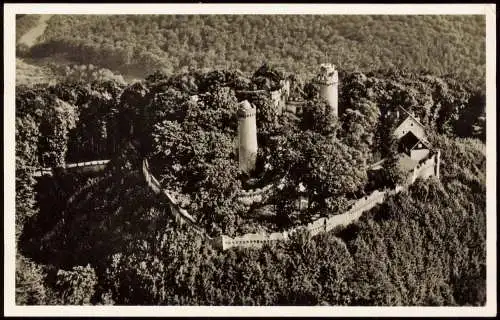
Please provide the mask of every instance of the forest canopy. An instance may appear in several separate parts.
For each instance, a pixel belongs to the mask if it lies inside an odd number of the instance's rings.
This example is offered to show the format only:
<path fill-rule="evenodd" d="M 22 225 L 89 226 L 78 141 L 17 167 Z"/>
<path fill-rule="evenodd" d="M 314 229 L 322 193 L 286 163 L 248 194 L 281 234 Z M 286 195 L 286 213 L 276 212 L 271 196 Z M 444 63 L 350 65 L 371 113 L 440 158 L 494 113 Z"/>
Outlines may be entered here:
<path fill-rule="evenodd" d="M 158 72 L 133 85 L 112 81 L 18 87 L 16 91 L 16 197 L 16 210 L 20 253 L 16 270 L 19 303 L 40 304 L 265 305 L 485 305 L 485 169 L 486 159 L 481 135 L 471 126 L 463 127 L 460 123 L 479 123 L 485 106 L 481 94 L 453 79 L 403 72 L 387 72 L 383 75 L 341 72 L 340 117 L 337 121 L 318 121 L 329 117 L 323 101 L 316 98 L 305 81 L 303 89 L 310 98 L 302 116 L 313 121 L 277 116 L 264 96 L 253 100 L 260 111 L 259 135 L 264 160 L 268 154 L 275 168 L 303 174 L 289 175 L 294 183 L 302 181 L 317 193 L 318 210 L 337 210 L 364 187 L 363 163 L 372 163 L 385 142 L 381 122 L 385 114 L 401 105 L 415 113 L 430 130 L 432 145 L 442 150 L 441 180 L 418 181 L 406 191 L 391 197 L 348 228 L 312 238 L 300 232 L 289 241 L 255 250 L 247 249 L 215 250 L 199 235 L 177 224 L 162 204 L 146 186 L 140 172 L 142 157 L 149 157 L 163 184 L 192 195 L 196 206 L 189 208 L 208 232 L 230 234 L 254 230 L 246 208 L 228 200 L 242 187 L 236 161 L 231 158 L 237 126 L 234 116 L 238 90 L 250 88 L 265 74 L 274 75 L 272 67 L 252 80 L 235 71 L 219 70 L 207 72 L 194 71 L 171 75 Z M 62 174 L 36 181 L 32 171 L 44 165 L 59 165 L 69 161 L 80 160 L 85 157 L 107 156 L 113 160 L 103 175 L 95 177 Z M 290 217 L 287 203 L 278 202 L 282 220 Z M 326 194 L 333 194 L 344 201 L 320 203 Z M 131 148 L 129 141 L 139 142 L 140 148 Z M 327 173 L 319 168 L 329 165 Z"/>
<path fill-rule="evenodd" d="M 24 55 L 36 59 L 57 56 L 60 61 L 86 65 L 91 64 L 133 77 L 143 77 L 157 70 L 172 73 L 190 69 L 217 68 L 239 69 L 247 73 L 255 71 L 265 60 L 299 74 L 311 76 L 312 67 L 324 62 L 334 63 L 344 70 L 365 72 L 390 69 L 404 69 L 415 72 L 425 70 L 436 76 L 452 74 L 458 79 L 472 84 L 477 88 L 485 88 L 485 20 L 483 16 L 447 15 L 401 16 L 397 15 L 265 15 L 105 15 L 54 15 L 48 22 L 47 28 L 39 42 Z M 21 32 L 33 22 L 30 14 L 17 19 L 17 31 Z"/>

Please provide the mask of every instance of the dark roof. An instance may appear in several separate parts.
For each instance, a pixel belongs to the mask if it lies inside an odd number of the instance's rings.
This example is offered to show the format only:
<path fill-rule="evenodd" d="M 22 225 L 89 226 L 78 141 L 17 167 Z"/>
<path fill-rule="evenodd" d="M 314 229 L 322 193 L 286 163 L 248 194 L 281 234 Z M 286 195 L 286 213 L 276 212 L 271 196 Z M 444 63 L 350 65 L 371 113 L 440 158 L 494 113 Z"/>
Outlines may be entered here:
<path fill-rule="evenodd" d="M 399 141 L 399 147 L 400 145 L 399 151 L 408 153 L 416 147 L 419 143 L 423 144 L 425 148 L 430 149 L 431 149 L 431 145 L 430 144 L 427 140 L 418 138 L 412 131 L 410 131 L 404 135 Z"/>
<path fill-rule="evenodd" d="M 424 139 L 421 139 L 415 143 L 410 149 L 411 150 L 412 150 L 420 143 L 422 143 L 426 148 L 430 149 L 430 145 L 428 141 Z"/>
<path fill-rule="evenodd" d="M 410 131 L 400 138 L 399 143 L 399 144 L 406 153 L 408 151 L 417 144 L 420 140 L 412 131 Z M 402 151 L 404 151 L 403 150 L 399 150 Z"/>

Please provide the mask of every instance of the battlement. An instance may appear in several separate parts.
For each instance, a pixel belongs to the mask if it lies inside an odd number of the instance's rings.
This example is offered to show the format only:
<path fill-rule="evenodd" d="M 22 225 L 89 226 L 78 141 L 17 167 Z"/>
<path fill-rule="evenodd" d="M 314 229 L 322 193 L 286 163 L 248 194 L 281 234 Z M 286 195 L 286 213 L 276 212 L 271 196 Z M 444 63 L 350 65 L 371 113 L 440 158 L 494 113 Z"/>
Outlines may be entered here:
<path fill-rule="evenodd" d="M 320 65 L 320 74 L 331 75 L 337 72 L 337 70 L 334 64 L 325 63 Z"/>
<path fill-rule="evenodd" d="M 240 119 L 249 118 L 247 117 L 252 117 L 256 116 L 256 113 L 255 108 L 253 111 L 245 112 L 238 112 L 238 118 Z"/>
<path fill-rule="evenodd" d="M 287 102 L 289 104 L 298 104 L 302 105 L 306 103 L 306 101 L 304 99 L 296 97 L 290 97 Z"/>
<path fill-rule="evenodd" d="M 258 188 L 250 190 L 241 190 L 238 195 L 236 200 L 243 204 L 250 205 L 254 203 L 260 203 L 266 200 L 273 192 L 274 184 L 272 183 L 260 188 Z"/>
<path fill-rule="evenodd" d="M 333 64 L 321 64 L 320 66 L 320 70 L 316 77 L 314 78 L 314 82 L 321 85 L 329 85 L 338 84 L 339 81 L 338 76 L 338 72 Z"/>
<path fill-rule="evenodd" d="M 245 100 L 239 103 L 239 108 L 237 112 L 238 116 L 239 119 L 244 118 L 251 117 L 256 115 L 256 108 L 251 105 L 247 100 Z"/>

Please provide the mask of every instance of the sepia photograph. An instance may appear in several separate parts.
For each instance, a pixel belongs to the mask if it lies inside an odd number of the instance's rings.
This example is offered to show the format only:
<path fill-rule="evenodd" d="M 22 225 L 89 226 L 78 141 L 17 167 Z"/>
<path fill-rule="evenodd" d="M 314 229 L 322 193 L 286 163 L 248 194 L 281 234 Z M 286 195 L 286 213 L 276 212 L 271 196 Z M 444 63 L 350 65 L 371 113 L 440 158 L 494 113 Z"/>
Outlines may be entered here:
<path fill-rule="evenodd" d="M 496 315 L 496 6 L 492 4 L 465 5 L 201 4 L 115 4 L 111 5 L 15 4 L 5 5 L 4 37 L 5 93 L 4 99 L 5 195 L 4 240 L 6 244 L 4 302 L 11 315 L 117 315 L 136 315 L 153 311 L 166 315 L 226 315 L 221 307 L 232 307 L 235 315 L 337 315 L 340 306 L 344 315 L 384 315 L 398 307 L 397 315 Z M 57 306 L 75 307 L 65 311 Z"/>

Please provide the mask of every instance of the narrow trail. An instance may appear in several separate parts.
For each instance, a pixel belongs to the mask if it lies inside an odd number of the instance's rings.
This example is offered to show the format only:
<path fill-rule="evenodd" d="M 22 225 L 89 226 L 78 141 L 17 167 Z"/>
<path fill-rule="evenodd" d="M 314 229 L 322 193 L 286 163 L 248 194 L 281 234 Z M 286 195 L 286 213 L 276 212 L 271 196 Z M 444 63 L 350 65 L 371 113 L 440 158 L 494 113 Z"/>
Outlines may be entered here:
<path fill-rule="evenodd" d="M 51 15 L 40 15 L 40 18 L 37 24 L 23 35 L 20 38 L 18 44 L 23 44 L 29 47 L 32 47 L 36 42 L 41 35 L 43 35 L 48 23 L 48 20 L 53 16 Z"/>
<path fill-rule="evenodd" d="M 43 61 L 39 61 L 29 58 L 28 56 L 24 57 L 20 57 L 16 54 L 16 85 L 26 85 L 30 86 L 37 83 L 45 83 L 54 84 L 57 76 L 54 74 L 53 70 L 46 65 Z M 39 42 L 40 38 L 44 33 L 47 27 L 49 19 L 54 15 L 38 15 L 39 19 L 36 25 L 20 36 L 16 43 L 16 46 L 21 44 L 27 47 L 28 50 Z"/>

